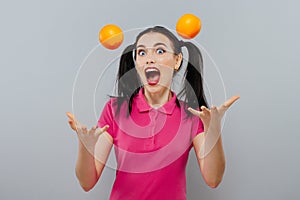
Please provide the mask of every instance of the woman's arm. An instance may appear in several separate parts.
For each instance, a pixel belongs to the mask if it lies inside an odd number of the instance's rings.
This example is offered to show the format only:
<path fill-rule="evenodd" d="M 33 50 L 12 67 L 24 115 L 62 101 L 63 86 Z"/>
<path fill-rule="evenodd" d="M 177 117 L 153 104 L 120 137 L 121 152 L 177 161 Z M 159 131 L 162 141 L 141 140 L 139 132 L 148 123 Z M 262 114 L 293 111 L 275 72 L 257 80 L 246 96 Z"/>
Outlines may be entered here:
<path fill-rule="evenodd" d="M 77 157 L 76 168 L 76 173 L 77 179 L 78 179 L 81 186 L 84 190 L 84 191 L 88 191 L 93 188 L 97 181 L 98 181 L 97 177 L 97 173 L 95 164 L 94 157 L 87 149 L 82 143 L 82 142 L 79 138 L 78 159 Z"/>
<path fill-rule="evenodd" d="M 188 108 L 189 111 L 195 115 L 201 118 L 204 126 L 204 132 L 196 136 L 193 140 L 193 144 L 201 171 L 205 181 L 210 187 L 214 188 L 218 186 L 222 179 L 224 173 L 225 167 L 225 158 L 223 149 L 222 145 L 221 130 L 221 121 L 223 116 L 227 110 L 234 102 L 240 98 L 239 96 L 233 96 L 219 107 L 212 106 L 210 110 L 204 106 L 201 107 L 201 112 L 191 108 Z"/>
<path fill-rule="evenodd" d="M 69 122 L 70 126 L 77 134 L 79 140 L 78 157 L 76 164 L 76 169 L 75 167 L 76 175 L 82 188 L 86 191 L 91 190 L 95 185 L 100 177 L 110 152 L 111 148 L 113 144 L 113 139 L 110 134 L 105 131 L 109 128 L 108 124 L 101 128 L 97 128 L 97 126 L 94 126 L 89 130 L 76 119 L 72 113 L 68 112 L 66 113 L 69 118 Z"/>
<path fill-rule="evenodd" d="M 204 132 L 197 135 L 193 140 L 193 144 L 196 155 L 201 172 L 206 184 L 212 188 L 216 188 L 222 180 L 225 169 L 225 158 L 223 149 L 222 144 L 221 134 L 216 133 L 212 132 Z"/>
<path fill-rule="evenodd" d="M 99 137 L 98 141 L 94 147 L 89 146 L 79 139 L 78 157 L 76 165 L 76 175 L 79 181 L 81 186 L 85 191 L 89 191 L 95 186 L 101 175 L 112 147 L 113 141 L 112 137 L 106 132 L 103 132 Z"/>

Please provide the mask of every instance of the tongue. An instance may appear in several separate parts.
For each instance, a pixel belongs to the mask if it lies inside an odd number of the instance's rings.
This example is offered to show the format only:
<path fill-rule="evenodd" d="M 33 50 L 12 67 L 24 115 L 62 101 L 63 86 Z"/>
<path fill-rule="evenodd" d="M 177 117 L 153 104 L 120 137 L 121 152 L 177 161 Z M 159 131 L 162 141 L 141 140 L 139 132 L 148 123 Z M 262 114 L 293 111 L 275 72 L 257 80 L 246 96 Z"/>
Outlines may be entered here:
<path fill-rule="evenodd" d="M 160 76 L 160 75 L 156 73 L 148 77 L 147 81 L 149 85 L 155 85 L 159 82 Z"/>

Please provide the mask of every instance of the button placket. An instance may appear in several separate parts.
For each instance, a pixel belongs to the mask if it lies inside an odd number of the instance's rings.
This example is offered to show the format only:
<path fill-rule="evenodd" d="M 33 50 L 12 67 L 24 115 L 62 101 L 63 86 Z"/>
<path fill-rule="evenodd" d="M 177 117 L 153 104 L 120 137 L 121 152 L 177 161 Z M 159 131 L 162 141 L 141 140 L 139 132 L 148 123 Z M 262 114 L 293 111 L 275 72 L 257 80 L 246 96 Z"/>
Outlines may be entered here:
<path fill-rule="evenodd" d="M 155 144 L 155 139 L 154 141 L 155 133 L 155 128 L 156 122 L 158 115 L 158 111 L 154 109 L 153 109 L 149 112 L 151 123 L 151 127 L 150 125 L 151 130 L 150 131 L 151 135 L 148 142 L 147 141 L 147 146 L 152 146 L 152 148 Z"/>

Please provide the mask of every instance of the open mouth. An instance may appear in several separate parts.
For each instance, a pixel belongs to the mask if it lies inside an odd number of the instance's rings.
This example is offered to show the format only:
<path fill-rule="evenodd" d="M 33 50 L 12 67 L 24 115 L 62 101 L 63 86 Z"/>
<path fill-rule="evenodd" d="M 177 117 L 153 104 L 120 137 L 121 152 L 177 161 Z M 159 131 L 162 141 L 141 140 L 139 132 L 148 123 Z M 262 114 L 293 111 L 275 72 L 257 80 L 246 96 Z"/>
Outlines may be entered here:
<path fill-rule="evenodd" d="M 155 85 L 159 82 L 160 78 L 160 72 L 158 68 L 154 67 L 148 67 L 145 69 L 145 73 L 147 81 L 149 85 Z"/>

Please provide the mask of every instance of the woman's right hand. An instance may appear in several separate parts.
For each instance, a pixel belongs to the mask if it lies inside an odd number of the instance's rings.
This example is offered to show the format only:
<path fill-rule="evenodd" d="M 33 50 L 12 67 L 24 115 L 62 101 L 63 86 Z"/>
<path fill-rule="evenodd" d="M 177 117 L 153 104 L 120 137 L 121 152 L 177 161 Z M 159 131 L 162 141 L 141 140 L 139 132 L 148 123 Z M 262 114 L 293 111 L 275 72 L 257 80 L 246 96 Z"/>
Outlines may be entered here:
<path fill-rule="evenodd" d="M 81 185 L 85 191 L 89 191 L 90 189 L 94 187 L 98 180 L 101 175 L 110 153 L 111 148 L 113 144 L 113 139 L 108 137 L 112 137 L 105 131 L 108 129 L 108 124 L 101 128 L 96 126 L 94 126 L 89 130 L 75 118 L 73 114 L 67 111 L 67 115 L 69 119 L 69 123 L 71 128 L 76 131 L 79 141 L 78 155 L 78 159 L 76 163 L 76 175 Z"/>
<path fill-rule="evenodd" d="M 72 113 L 68 112 L 66 113 L 69 119 L 69 123 L 71 128 L 76 132 L 79 138 L 88 149 L 93 148 L 94 148 L 95 145 L 100 135 L 108 129 L 109 127 L 110 126 L 106 125 L 105 126 L 101 128 L 97 128 L 96 124 L 95 126 L 93 126 L 89 131 L 86 126 L 81 124 L 74 116 Z"/>

